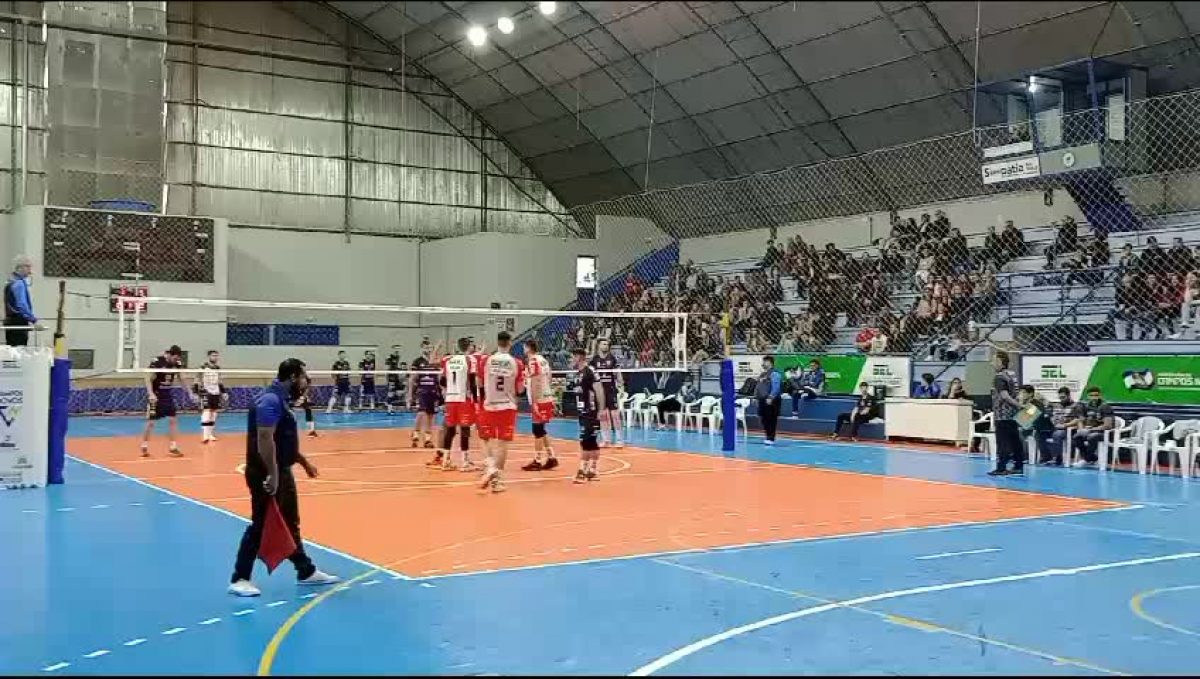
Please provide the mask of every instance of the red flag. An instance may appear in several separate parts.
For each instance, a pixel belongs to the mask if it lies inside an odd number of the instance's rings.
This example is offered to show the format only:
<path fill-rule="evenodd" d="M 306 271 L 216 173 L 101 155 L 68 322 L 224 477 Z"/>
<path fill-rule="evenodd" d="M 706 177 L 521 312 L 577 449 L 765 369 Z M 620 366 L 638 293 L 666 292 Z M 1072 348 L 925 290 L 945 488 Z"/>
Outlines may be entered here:
<path fill-rule="evenodd" d="M 275 498 L 271 498 L 267 510 L 258 555 L 267 567 L 269 573 L 296 551 L 297 545 L 282 515 Z"/>

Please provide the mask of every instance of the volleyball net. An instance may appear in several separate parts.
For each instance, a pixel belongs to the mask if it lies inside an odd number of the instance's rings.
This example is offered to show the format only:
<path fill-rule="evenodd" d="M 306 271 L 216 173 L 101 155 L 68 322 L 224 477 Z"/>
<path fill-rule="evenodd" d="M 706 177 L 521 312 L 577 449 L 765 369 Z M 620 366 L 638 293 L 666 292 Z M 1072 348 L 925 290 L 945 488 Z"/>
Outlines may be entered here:
<path fill-rule="evenodd" d="M 139 412 L 145 408 L 147 380 L 157 373 L 178 374 L 177 403 L 182 409 L 196 404 L 192 389 L 199 384 L 211 351 L 218 351 L 216 373 L 229 396 L 228 408 L 243 409 L 272 381 L 282 360 L 295 357 L 305 362 L 313 384 L 313 401 L 324 404 L 332 394 L 337 376 L 351 380 L 354 408 L 409 405 L 411 376 L 437 366 L 440 357 L 457 352 L 460 339 L 467 339 L 473 352 L 491 353 L 497 349 L 497 336 L 504 331 L 512 337 L 512 355 L 526 359 L 526 340 L 536 340 L 540 354 L 549 361 L 556 386 L 564 390 L 572 369 L 572 352 L 582 348 L 590 357 L 605 347 L 616 360 L 617 373 L 658 373 L 688 370 L 686 314 L 578 311 L 239 300 L 154 296 L 115 298 L 114 346 L 109 357 L 98 357 L 97 363 L 112 367 L 102 380 L 79 376 L 72 406 L 73 413 Z M 182 349 L 179 367 L 151 367 L 173 345 Z"/>

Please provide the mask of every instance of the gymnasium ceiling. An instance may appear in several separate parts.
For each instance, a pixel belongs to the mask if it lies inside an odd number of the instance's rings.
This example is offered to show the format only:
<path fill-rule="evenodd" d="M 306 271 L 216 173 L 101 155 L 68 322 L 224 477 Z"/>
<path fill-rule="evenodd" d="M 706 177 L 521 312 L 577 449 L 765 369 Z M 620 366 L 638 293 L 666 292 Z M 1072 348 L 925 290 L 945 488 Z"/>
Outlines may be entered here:
<path fill-rule="evenodd" d="M 333 2 L 326 4 L 436 77 L 482 116 L 569 207 L 645 190 L 665 187 L 736 176 L 814 162 L 970 128 L 977 9 L 980 13 L 979 81 L 986 82 L 1021 76 L 1025 71 L 1096 55 L 1150 68 L 1150 93 L 1172 92 L 1200 84 L 1200 2 L 697 2 L 559 2 L 556 14 L 543 17 L 535 2 Z M 486 25 L 490 37 L 484 47 L 473 47 L 464 37 L 470 24 Z M 506 14 L 515 20 L 516 31 L 506 36 L 494 28 L 497 17 Z M 651 111 L 650 162 L 646 163 Z"/>

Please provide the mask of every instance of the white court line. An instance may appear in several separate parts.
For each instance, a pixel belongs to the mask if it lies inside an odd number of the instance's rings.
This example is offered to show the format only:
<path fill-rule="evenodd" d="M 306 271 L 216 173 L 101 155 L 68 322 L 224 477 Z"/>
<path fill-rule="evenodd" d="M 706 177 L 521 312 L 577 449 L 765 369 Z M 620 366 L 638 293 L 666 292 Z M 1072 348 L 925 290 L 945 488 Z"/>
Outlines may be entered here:
<path fill-rule="evenodd" d="M 109 654 L 111 652 L 107 649 L 100 649 L 95 651 L 88 653 L 83 656 L 85 658 L 92 659 L 104 656 Z"/>
<path fill-rule="evenodd" d="M 63 669 L 70 666 L 70 663 L 66 662 L 62 662 L 53 664 L 43 668 L 42 672 L 54 672 L 58 670 Z"/>
<path fill-rule="evenodd" d="M 919 556 L 915 558 L 918 560 L 928 560 L 952 557 L 954 556 L 969 555 L 1003 551 L 999 548 L 982 548 L 971 550 L 940 553 L 929 555 Z"/>
<path fill-rule="evenodd" d="M 191 504 L 214 511 L 237 520 L 243 523 L 249 523 L 248 519 L 225 509 L 194 499 L 121 472 L 90 462 L 72 455 L 67 455 L 71 460 L 133 482 L 137 484 L 185 501 Z M 305 543 L 368 568 L 387 573 L 399 579 L 412 580 L 410 576 L 385 568 L 336 549 L 321 544 L 305 538 Z"/>
<path fill-rule="evenodd" d="M 186 628 L 180 627 L 175 627 L 162 632 L 162 635 L 168 636 L 172 636 L 180 633 L 186 630 Z"/>
<path fill-rule="evenodd" d="M 733 628 L 697 641 L 675 650 L 634 670 L 629 676 L 648 676 L 700 651 L 732 638 L 779 624 L 849 606 L 859 606 L 875 602 L 922 594 L 968 588 L 1061 575 L 1075 575 L 1079 573 L 1195 558 L 1200 557 L 1200 552 L 1189 552 L 1124 561 L 1096 564 L 1070 568 L 1055 568 L 1029 573 L 947 583 L 886 592 L 802 609 Z"/>
<path fill-rule="evenodd" d="M 124 646 L 128 647 L 132 647 L 137 646 L 141 644 L 146 643 L 147 639 L 143 638 L 136 638 L 123 643 Z"/>
<path fill-rule="evenodd" d="M 1056 518 L 1143 509 L 1143 505 L 1126 505 L 1114 507 L 1053 514 L 978 521 L 969 521 L 928 526 L 905 527 L 825 536 L 778 539 L 724 546 L 703 547 L 576 560 L 504 568 L 488 569 L 459 573 L 447 573 L 417 578 L 424 581 L 483 575 L 500 572 L 511 572 L 640 559 L 649 559 L 688 554 L 729 553 L 753 549 L 811 542 L 824 542 L 918 532 L 934 532 L 973 527 L 985 527 L 1023 521 L 1033 521 Z M 529 556 L 536 557 L 554 553 L 554 551 L 533 553 Z M 644 538 L 642 542 L 655 542 L 660 538 Z M 759 529 L 750 527 L 747 532 L 754 532 Z M 468 564 L 461 565 L 464 569 Z"/>

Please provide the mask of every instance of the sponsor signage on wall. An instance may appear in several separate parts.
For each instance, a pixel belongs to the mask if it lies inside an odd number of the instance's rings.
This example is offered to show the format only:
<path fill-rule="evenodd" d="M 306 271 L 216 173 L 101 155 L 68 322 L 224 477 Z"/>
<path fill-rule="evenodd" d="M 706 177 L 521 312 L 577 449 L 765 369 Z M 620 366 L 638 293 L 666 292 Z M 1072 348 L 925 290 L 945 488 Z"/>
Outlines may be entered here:
<path fill-rule="evenodd" d="M 49 377 L 49 368 L 52 363 L 52 352 L 47 348 L 18 349 L 0 346 L 0 488 L 18 488 L 44 485 L 46 481 Z"/>
<path fill-rule="evenodd" d="M 1022 358 L 1022 373 L 1026 382 L 1046 398 L 1056 398 L 1057 390 L 1064 386 L 1070 389 L 1073 397 L 1079 399 L 1083 391 L 1092 386 L 1100 387 L 1105 400 L 1118 403 L 1150 403 L 1180 405 L 1200 405 L 1200 355 L 1123 355 L 1075 356 L 1031 355 Z"/>
<path fill-rule="evenodd" d="M 782 374 L 793 368 L 806 370 L 811 360 L 818 360 L 825 373 L 826 383 L 825 394 L 857 394 L 857 385 L 864 381 L 873 387 L 880 386 L 887 387 L 891 393 L 907 395 L 909 389 L 911 368 L 911 359 L 903 356 L 869 356 L 858 354 L 775 354 L 775 369 Z M 733 356 L 735 382 L 738 387 L 748 378 L 758 378 L 762 371 L 762 354 Z"/>
<path fill-rule="evenodd" d="M 985 185 L 1041 176 L 1040 163 L 1037 155 L 1027 156 L 983 164 L 981 169 L 982 181 Z"/>

